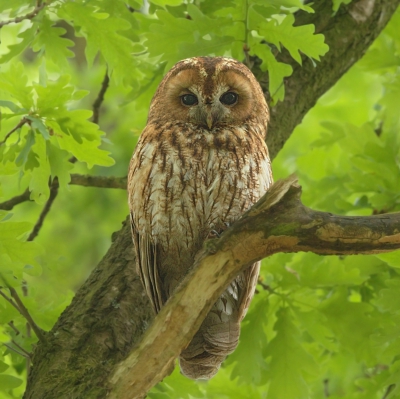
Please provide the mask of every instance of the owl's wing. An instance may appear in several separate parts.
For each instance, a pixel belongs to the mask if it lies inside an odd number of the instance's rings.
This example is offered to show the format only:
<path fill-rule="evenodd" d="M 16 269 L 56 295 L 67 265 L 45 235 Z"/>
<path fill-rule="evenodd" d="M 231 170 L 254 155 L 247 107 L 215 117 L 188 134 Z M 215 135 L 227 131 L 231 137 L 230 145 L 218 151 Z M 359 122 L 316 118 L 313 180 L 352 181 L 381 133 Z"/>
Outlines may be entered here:
<path fill-rule="evenodd" d="M 137 257 L 137 272 L 141 279 L 143 285 L 156 313 L 158 313 L 165 302 L 160 277 L 158 272 L 159 266 L 159 249 L 157 245 L 151 242 L 150 236 L 145 234 L 139 234 L 134 222 L 133 214 L 131 212 L 131 221 L 132 235 Z"/>

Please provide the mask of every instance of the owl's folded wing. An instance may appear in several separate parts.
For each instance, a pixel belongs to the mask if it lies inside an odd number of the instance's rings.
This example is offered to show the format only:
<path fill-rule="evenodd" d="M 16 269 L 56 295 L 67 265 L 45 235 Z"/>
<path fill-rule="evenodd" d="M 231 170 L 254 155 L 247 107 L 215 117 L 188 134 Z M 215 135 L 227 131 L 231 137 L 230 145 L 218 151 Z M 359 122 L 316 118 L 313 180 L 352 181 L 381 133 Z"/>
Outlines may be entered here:
<path fill-rule="evenodd" d="M 159 250 L 156 245 L 152 243 L 149 235 L 143 234 L 139 234 L 134 223 L 133 216 L 131 212 L 131 224 L 133 241 L 135 246 L 137 257 L 136 261 L 138 274 L 140 277 L 143 285 L 156 313 L 158 313 L 165 302 L 160 277 L 158 272 L 159 266 Z"/>

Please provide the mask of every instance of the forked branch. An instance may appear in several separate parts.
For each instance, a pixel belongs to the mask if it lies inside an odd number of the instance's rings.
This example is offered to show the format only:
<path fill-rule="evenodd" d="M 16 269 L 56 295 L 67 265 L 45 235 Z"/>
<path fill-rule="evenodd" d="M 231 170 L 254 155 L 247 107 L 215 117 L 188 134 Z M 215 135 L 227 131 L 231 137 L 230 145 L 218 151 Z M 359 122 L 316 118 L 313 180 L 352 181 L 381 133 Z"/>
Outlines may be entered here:
<path fill-rule="evenodd" d="M 324 212 L 315 211 L 303 205 L 300 200 L 301 190 L 296 178 L 292 176 L 287 179 L 276 182 L 264 197 L 218 239 L 210 241 L 198 255 L 193 268 L 156 318 L 139 345 L 126 359 L 117 366 L 111 378 L 112 392 L 109 398 L 118 399 L 144 398 L 149 389 L 166 376 L 177 356 L 190 341 L 214 303 L 231 280 L 249 264 L 278 252 L 288 252 L 309 251 L 319 254 L 367 254 L 391 251 L 400 248 L 400 213 L 359 217 L 339 216 Z"/>

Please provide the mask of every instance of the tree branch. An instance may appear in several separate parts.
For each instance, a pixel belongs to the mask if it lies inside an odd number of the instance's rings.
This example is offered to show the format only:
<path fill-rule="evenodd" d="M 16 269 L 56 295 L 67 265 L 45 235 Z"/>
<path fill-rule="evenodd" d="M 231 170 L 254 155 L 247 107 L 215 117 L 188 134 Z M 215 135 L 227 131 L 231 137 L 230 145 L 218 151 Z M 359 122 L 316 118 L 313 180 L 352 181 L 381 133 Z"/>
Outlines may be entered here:
<path fill-rule="evenodd" d="M 382 216 L 356 217 L 337 216 L 329 213 L 315 211 L 303 205 L 300 200 L 301 190 L 294 176 L 275 183 L 263 198 L 222 234 L 221 238 L 210 241 L 200 253 L 192 269 L 168 301 L 145 334 L 137 349 L 118 365 L 110 380 L 113 387 L 110 399 L 135 399 L 144 398 L 149 389 L 164 378 L 183 348 L 187 346 L 214 303 L 234 277 L 248 265 L 278 252 L 290 252 L 309 251 L 323 255 L 334 254 L 375 253 L 384 252 L 400 248 L 400 213 Z"/>
<path fill-rule="evenodd" d="M 26 118 L 25 117 L 20 120 L 20 121 L 13 129 L 6 134 L 4 139 L 0 142 L 0 146 L 6 143 L 7 139 L 16 131 L 21 128 L 24 124 L 31 122 Z M 1 22 L 0 24 L 0 29 L 1 27 Z"/>
<path fill-rule="evenodd" d="M 89 187 L 107 188 L 118 189 L 126 189 L 127 183 L 127 177 L 101 176 L 84 175 L 76 174 L 71 174 L 71 185 L 77 185 Z M 0 210 L 12 210 L 14 206 L 15 206 L 23 202 L 30 201 L 30 192 L 28 188 L 23 193 L 8 200 L 4 202 L 0 203 Z"/>
<path fill-rule="evenodd" d="M 41 5 L 38 1 L 33 11 L 22 16 L 6 21 L 0 22 L 0 29 L 4 26 L 9 24 L 22 22 L 24 20 L 28 19 L 32 19 L 47 5 L 44 1 Z"/>
<path fill-rule="evenodd" d="M 0 203 L 0 209 L 3 210 L 12 210 L 14 206 L 18 205 L 23 202 L 29 201 L 30 199 L 30 193 L 29 189 L 26 189 L 23 193 L 8 200 L 4 202 Z"/>
<path fill-rule="evenodd" d="M 39 340 L 45 342 L 45 337 L 42 329 L 38 327 L 38 326 L 34 321 L 28 310 L 23 303 L 21 299 L 15 289 L 11 287 L 8 287 L 10 291 L 11 295 L 15 302 L 17 306 L 14 305 L 16 308 L 20 313 L 28 322 L 30 326 L 31 326 Z"/>
<path fill-rule="evenodd" d="M 126 190 L 127 184 L 127 177 L 99 176 L 83 175 L 75 174 L 71 174 L 71 180 L 70 184 L 74 185 L 78 185 L 90 187 L 107 188 L 122 189 Z"/>
<path fill-rule="evenodd" d="M 29 359 L 29 356 L 27 355 L 23 352 L 16 349 L 10 345 L 6 343 L 3 343 L 3 345 L 9 349 L 9 350 L 14 352 L 27 359 Z"/>
<path fill-rule="evenodd" d="M 28 238 L 27 241 L 33 241 L 39 233 L 40 230 L 43 224 L 45 218 L 49 212 L 54 201 L 58 194 L 58 190 L 59 186 L 57 177 L 56 177 L 50 185 L 50 193 L 49 197 L 46 202 L 33 229 Z"/>
<path fill-rule="evenodd" d="M 102 104 L 104 100 L 104 96 L 109 84 L 109 81 L 108 70 L 106 70 L 104 78 L 102 82 L 101 88 L 96 99 L 93 104 L 93 114 L 92 121 L 97 124 L 99 123 L 99 112 L 101 105 Z"/>
<path fill-rule="evenodd" d="M 29 312 L 23 303 L 15 289 L 11 287 L 7 287 L 11 294 L 12 298 L 10 298 L 4 294 L 0 286 L 0 295 L 6 300 L 24 317 L 35 332 L 37 336 L 41 341 L 46 341 L 42 329 L 40 329 L 34 321 Z"/>

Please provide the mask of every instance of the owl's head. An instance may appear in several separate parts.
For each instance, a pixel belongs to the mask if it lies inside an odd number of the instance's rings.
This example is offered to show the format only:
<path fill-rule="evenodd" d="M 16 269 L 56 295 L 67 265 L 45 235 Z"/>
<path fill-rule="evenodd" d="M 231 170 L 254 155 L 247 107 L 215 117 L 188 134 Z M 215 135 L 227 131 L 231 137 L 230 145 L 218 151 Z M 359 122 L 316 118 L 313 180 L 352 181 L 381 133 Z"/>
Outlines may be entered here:
<path fill-rule="evenodd" d="M 194 124 L 210 131 L 226 126 L 240 126 L 251 121 L 260 123 L 265 129 L 265 135 L 269 116 L 268 108 L 261 87 L 252 73 L 245 65 L 233 59 L 220 57 L 195 57 L 178 62 L 167 74 L 160 84 L 153 98 L 150 109 L 148 122 L 157 122 L 161 115 L 167 115 L 169 121 Z"/>

